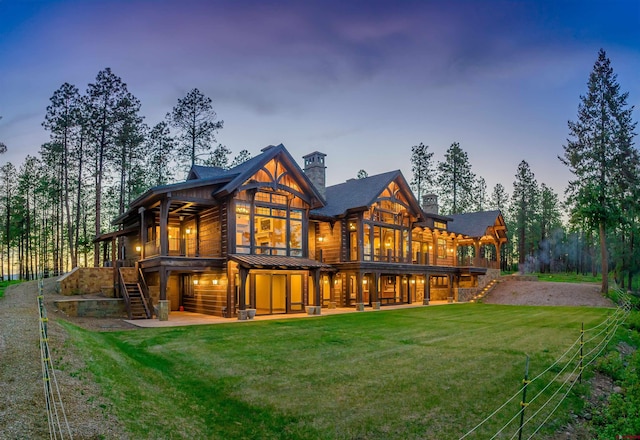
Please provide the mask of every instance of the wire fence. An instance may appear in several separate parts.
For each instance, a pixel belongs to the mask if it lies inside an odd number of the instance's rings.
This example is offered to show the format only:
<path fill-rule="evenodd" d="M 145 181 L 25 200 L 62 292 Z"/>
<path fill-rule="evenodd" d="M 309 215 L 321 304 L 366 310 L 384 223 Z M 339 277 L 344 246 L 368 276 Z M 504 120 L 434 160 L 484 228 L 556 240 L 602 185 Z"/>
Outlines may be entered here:
<path fill-rule="evenodd" d="M 44 292 L 43 281 L 40 280 L 38 286 L 39 329 L 40 333 L 40 348 L 42 368 L 42 375 L 50 439 L 73 439 L 67 418 L 56 376 L 51 356 L 48 337 L 48 320 L 46 310 L 44 303 Z"/>
<path fill-rule="evenodd" d="M 618 328 L 626 319 L 632 308 L 629 295 L 621 290 L 617 292 L 622 301 L 615 311 L 599 324 L 588 329 L 581 328 L 580 334 L 556 361 L 532 379 L 528 379 L 528 370 L 529 358 L 527 357 L 524 379 L 520 388 L 500 406 L 460 438 L 460 440 L 468 438 L 481 438 L 530 439 L 537 435 L 550 421 L 558 409 L 569 395 L 576 384 L 581 382 L 584 369 L 594 363 L 610 343 Z M 487 428 L 492 422 L 508 419 L 502 426 L 494 430 Z M 527 391 L 533 391 L 533 395 L 527 400 Z"/>

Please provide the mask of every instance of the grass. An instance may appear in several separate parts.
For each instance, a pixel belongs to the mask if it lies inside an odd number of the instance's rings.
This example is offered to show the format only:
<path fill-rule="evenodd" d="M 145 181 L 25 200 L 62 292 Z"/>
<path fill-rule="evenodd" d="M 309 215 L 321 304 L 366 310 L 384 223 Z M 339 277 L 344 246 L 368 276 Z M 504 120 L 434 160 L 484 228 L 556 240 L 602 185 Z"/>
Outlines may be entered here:
<path fill-rule="evenodd" d="M 0 297 L 1 299 L 4 295 L 6 288 L 11 285 L 18 283 L 22 281 L 12 280 L 9 280 L 5 281 L 0 281 Z"/>
<path fill-rule="evenodd" d="M 600 275 L 595 276 L 589 275 L 577 274 L 574 272 L 569 273 L 534 273 L 530 275 L 537 276 L 539 281 L 563 282 L 574 283 L 601 283 L 602 279 Z"/>
<path fill-rule="evenodd" d="M 611 310 L 590 308 L 548 307 L 521 307 L 478 304 L 457 305 L 298 319 L 102 333 L 92 332 L 65 324 L 75 344 L 85 354 L 90 370 L 134 438 L 265 438 L 316 439 L 459 438 L 520 388 L 526 355 L 530 354 L 530 377 L 545 369 L 578 338 L 581 321 L 588 328 L 602 321 Z M 489 422 L 476 438 L 490 437 L 518 409 L 516 403 L 510 414 Z M 566 403 L 578 406 L 577 399 Z"/>

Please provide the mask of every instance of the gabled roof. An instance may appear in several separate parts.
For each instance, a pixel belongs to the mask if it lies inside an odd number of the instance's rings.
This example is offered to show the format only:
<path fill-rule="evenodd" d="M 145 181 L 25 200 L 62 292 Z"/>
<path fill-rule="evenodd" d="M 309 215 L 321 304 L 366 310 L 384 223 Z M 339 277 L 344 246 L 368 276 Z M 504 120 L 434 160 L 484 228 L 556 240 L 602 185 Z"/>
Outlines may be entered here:
<path fill-rule="evenodd" d="M 409 187 L 400 170 L 388 172 L 360 179 L 351 179 L 343 183 L 327 187 L 325 192 L 326 196 L 326 204 L 324 207 L 311 211 L 311 215 L 326 217 L 335 217 L 345 214 L 348 210 L 361 209 L 367 208 L 373 204 L 379 196 L 392 181 L 396 180 L 405 190 L 408 199 L 417 216 L 421 216 L 422 212 Z"/>
<path fill-rule="evenodd" d="M 448 230 L 457 233 L 471 237 L 481 237 L 487 234 L 487 229 L 491 227 L 495 226 L 502 214 L 500 210 L 493 210 L 491 211 L 486 211 L 448 215 L 453 220 L 448 223 Z"/>
<path fill-rule="evenodd" d="M 293 177 L 300 186 L 302 191 L 309 196 L 312 206 L 322 206 L 324 202 L 323 198 L 283 145 L 274 146 L 269 146 L 263 149 L 262 153 L 230 169 L 194 165 L 188 174 L 186 181 L 172 184 L 157 186 L 148 190 L 132 202 L 128 211 L 115 219 L 111 224 L 119 224 L 139 207 L 154 201 L 173 191 L 183 190 L 208 186 L 212 186 L 212 198 L 222 198 L 232 193 L 271 160 L 276 157 L 286 166 L 288 170 L 293 171 Z"/>

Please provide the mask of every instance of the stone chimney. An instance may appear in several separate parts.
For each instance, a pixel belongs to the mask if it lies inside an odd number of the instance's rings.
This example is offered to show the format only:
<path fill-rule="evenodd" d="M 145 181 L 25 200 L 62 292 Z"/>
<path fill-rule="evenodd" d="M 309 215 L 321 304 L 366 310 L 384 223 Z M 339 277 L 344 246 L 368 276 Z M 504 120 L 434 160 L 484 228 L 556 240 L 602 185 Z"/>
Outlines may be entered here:
<path fill-rule="evenodd" d="M 304 162 L 304 172 L 323 198 L 327 196 L 325 194 L 326 182 L 326 171 L 325 160 L 326 154 L 316 151 L 314 152 L 303 156 Z"/>
<path fill-rule="evenodd" d="M 422 196 L 422 208 L 425 213 L 435 214 L 438 215 L 439 213 L 438 199 L 437 195 L 433 194 L 427 194 Z"/>

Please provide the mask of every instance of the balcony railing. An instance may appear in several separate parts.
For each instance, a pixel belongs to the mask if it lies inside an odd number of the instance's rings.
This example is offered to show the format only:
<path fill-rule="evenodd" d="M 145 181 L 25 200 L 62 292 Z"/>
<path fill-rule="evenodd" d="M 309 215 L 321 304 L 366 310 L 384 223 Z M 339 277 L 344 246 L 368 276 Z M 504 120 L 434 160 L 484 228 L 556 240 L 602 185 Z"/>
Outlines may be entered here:
<path fill-rule="evenodd" d="M 204 251 L 202 250 L 215 248 L 211 245 L 214 241 L 201 240 L 198 247 L 196 241 L 192 239 L 169 238 L 169 244 L 168 255 L 171 256 L 196 257 L 214 257 L 211 252 Z M 144 244 L 144 254 L 145 258 L 149 258 L 161 255 L 160 248 L 160 240 L 151 240 Z"/>

